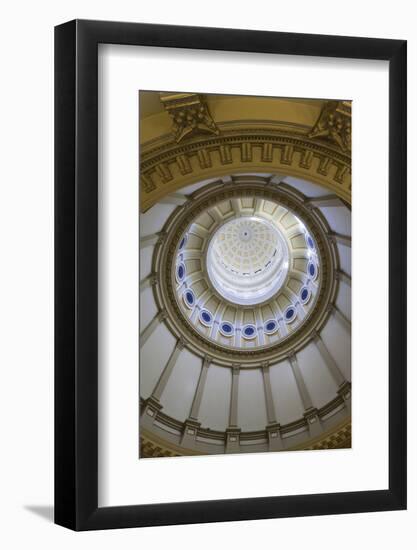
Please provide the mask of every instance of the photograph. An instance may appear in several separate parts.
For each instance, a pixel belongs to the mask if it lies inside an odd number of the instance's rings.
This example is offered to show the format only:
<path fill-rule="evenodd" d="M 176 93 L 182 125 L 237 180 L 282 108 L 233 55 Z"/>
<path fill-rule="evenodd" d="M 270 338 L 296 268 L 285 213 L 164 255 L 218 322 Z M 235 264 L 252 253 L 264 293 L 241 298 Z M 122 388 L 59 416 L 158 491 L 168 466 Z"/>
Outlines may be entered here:
<path fill-rule="evenodd" d="M 140 381 L 139 458 L 285 451 L 350 449 L 352 440 L 351 403 L 352 390 L 351 361 L 351 203 L 352 100 L 342 98 L 319 99 L 210 94 L 196 92 L 139 90 L 139 259 Z"/>
<path fill-rule="evenodd" d="M 360 550 L 368 539 L 378 550 L 417 549 L 417 430 L 417 364 L 416 311 L 417 164 L 412 153 L 417 150 L 417 33 L 412 2 L 348 4 L 339 14 L 330 0 L 286 2 L 229 3 L 219 0 L 197 6 L 183 0 L 151 2 L 73 0 L 33 2 L 25 0 L 3 4 L 2 123 L 4 138 L 1 184 L 2 283 L 1 408 L 2 427 L 0 547 L 6 550 L 115 550 L 204 550 L 285 545 L 294 550 Z"/>

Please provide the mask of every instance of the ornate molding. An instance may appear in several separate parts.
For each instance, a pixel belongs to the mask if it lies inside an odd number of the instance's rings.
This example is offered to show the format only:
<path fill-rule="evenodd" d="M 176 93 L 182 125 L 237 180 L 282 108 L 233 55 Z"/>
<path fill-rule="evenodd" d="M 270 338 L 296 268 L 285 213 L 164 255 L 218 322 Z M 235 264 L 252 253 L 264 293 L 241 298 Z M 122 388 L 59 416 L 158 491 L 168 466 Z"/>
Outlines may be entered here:
<path fill-rule="evenodd" d="M 236 128 L 238 124 L 228 123 L 222 130 L 222 135 L 202 138 L 194 137 L 181 144 L 161 140 L 161 144 L 144 151 L 141 156 L 141 210 L 145 211 L 167 194 L 195 182 L 232 173 L 281 173 L 306 179 L 324 186 L 349 203 L 351 199 L 351 156 L 340 149 L 334 141 L 325 140 L 321 141 L 308 135 L 308 128 L 304 133 L 273 130 L 261 126 L 248 129 Z"/>
<path fill-rule="evenodd" d="M 351 101 L 329 101 L 323 108 L 318 120 L 309 135 L 310 138 L 315 138 L 326 139 L 337 144 L 343 152 L 351 151 Z"/>
<path fill-rule="evenodd" d="M 283 451 L 310 450 L 337 449 L 351 448 L 351 418 L 349 414 L 348 416 L 327 430 L 322 434 L 313 438 L 308 438 L 300 444 L 280 448 Z M 143 429 L 140 438 L 140 457 L 144 458 L 178 456 L 183 456 L 207 454 L 207 449 L 198 449 L 198 443 L 191 449 L 162 438 L 155 433 L 148 430 Z M 207 438 L 211 435 L 212 438 L 225 442 L 226 436 L 232 432 L 238 434 L 239 439 L 244 440 L 248 437 L 252 442 L 256 439 L 253 432 L 242 432 L 238 429 L 231 430 L 226 428 L 224 432 L 208 432 L 197 425 L 197 434 Z M 264 440 L 268 438 L 270 432 L 279 432 L 281 435 L 291 433 L 289 427 L 298 428 L 306 423 L 305 418 L 300 422 L 294 422 L 287 426 L 283 426 L 278 423 L 268 426 L 262 431 L 256 434 L 258 440 Z M 250 447 L 245 445 L 243 453 L 251 452 Z M 182 431 L 187 421 L 183 424 L 179 424 L 178 431 Z M 256 452 L 256 444 L 254 444 L 252 452 Z M 225 453 L 225 447 L 220 451 Z M 218 450 L 218 444 L 214 447 Z"/>
<path fill-rule="evenodd" d="M 336 449 L 351 448 L 351 419 L 349 418 L 336 428 L 329 431 L 323 436 L 317 438 L 312 441 L 288 450 L 313 450 Z"/>
<path fill-rule="evenodd" d="M 219 131 L 209 112 L 207 105 L 199 94 L 179 93 L 160 93 L 160 99 L 165 109 L 173 120 L 172 129 L 174 138 L 177 143 L 183 141 L 184 139 L 199 133 L 219 134 Z"/>

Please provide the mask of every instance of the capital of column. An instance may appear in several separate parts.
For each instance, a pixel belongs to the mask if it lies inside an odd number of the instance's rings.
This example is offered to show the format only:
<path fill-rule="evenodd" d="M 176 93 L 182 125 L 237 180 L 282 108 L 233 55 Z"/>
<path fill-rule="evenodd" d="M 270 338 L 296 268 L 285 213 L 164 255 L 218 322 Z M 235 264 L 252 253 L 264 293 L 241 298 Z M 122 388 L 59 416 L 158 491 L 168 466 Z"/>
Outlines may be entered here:
<path fill-rule="evenodd" d="M 339 395 L 345 400 L 350 398 L 351 396 L 351 383 L 345 380 L 341 385 L 337 391 L 338 395 Z"/>
<path fill-rule="evenodd" d="M 266 430 L 269 434 L 272 432 L 276 432 L 280 433 L 281 428 L 281 424 L 278 422 L 271 422 L 270 424 L 269 422 L 265 428 Z"/>
<path fill-rule="evenodd" d="M 161 322 L 167 318 L 167 312 L 165 310 L 161 310 L 157 315 L 157 318 L 159 322 Z"/>
<path fill-rule="evenodd" d="M 184 338 L 182 337 L 181 337 L 177 340 L 176 345 L 176 350 L 181 351 L 186 347 L 186 342 Z"/>
<path fill-rule="evenodd" d="M 293 363 L 297 362 L 296 354 L 294 350 L 289 350 L 287 354 L 287 357 L 290 362 Z"/>
<path fill-rule="evenodd" d="M 240 364 L 232 364 L 231 369 L 232 367 L 232 374 L 236 376 L 240 374 L 241 366 Z"/>
<path fill-rule="evenodd" d="M 321 337 L 319 333 L 314 329 L 313 331 L 312 329 L 311 336 L 314 341 L 317 341 L 321 340 Z"/>
<path fill-rule="evenodd" d="M 329 314 L 333 313 L 335 308 L 334 309 L 334 304 L 330 303 L 329 303 L 326 309 L 326 312 Z"/>
<path fill-rule="evenodd" d="M 157 246 L 161 246 L 163 243 L 166 237 L 166 232 L 162 231 L 158 233 L 158 237 Z"/>
<path fill-rule="evenodd" d="M 263 362 L 261 365 L 261 369 L 265 372 L 269 372 L 269 366 L 270 368 L 269 362 Z"/>

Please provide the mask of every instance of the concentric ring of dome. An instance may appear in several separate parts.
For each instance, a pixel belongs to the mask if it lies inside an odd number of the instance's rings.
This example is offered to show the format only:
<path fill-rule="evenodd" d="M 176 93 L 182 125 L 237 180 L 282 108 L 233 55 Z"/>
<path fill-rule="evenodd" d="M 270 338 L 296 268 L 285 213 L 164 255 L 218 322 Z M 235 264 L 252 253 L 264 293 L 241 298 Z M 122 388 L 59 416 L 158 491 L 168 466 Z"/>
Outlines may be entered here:
<path fill-rule="evenodd" d="M 289 254 L 285 239 L 276 225 L 258 216 L 241 216 L 227 222 L 215 232 L 210 243 L 206 260 L 208 274 L 212 284 L 221 296 L 235 304 L 248 305 L 254 305 L 265 301 L 278 291 L 287 275 Z"/>
<path fill-rule="evenodd" d="M 305 340 L 324 314 L 327 301 L 333 292 L 334 284 L 329 285 L 333 261 L 321 227 L 305 206 L 284 189 L 268 188 L 258 182 L 243 182 L 213 187 L 195 192 L 192 201 L 176 211 L 165 227 L 166 235 L 173 236 L 163 240 L 156 258 L 155 268 L 161 275 L 157 292 L 162 306 L 168 313 L 168 321 L 174 331 L 184 337 L 192 348 L 215 356 L 220 363 L 230 361 L 232 357 L 248 365 L 258 361 L 275 359 Z M 209 272 L 213 267 L 211 245 L 231 223 L 233 239 L 238 239 L 236 233 L 241 222 L 241 240 L 253 238 L 248 229 L 254 230 L 247 221 L 263 224 L 262 233 L 270 236 L 276 249 L 268 248 L 250 266 L 249 277 L 236 263 L 238 279 L 264 277 L 267 283 L 273 281 L 269 295 L 263 284 L 258 286 L 264 294 L 259 302 L 250 296 L 248 303 L 240 303 L 230 295 L 226 298 Z M 221 268 L 223 274 L 231 275 L 232 260 L 225 249 L 218 257 L 217 268 Z M 278 259 L 267 266 L 270 256 L 275 254 Z M 286 254 L 288 250 L 288 268 L 286 268 Z M 269 278 L 269 270 L 277 276 Z M 165 278 L 164 274 L 172 273 L 171 277 Z M 246 251 L 242 244 L 241 251 Z"/>

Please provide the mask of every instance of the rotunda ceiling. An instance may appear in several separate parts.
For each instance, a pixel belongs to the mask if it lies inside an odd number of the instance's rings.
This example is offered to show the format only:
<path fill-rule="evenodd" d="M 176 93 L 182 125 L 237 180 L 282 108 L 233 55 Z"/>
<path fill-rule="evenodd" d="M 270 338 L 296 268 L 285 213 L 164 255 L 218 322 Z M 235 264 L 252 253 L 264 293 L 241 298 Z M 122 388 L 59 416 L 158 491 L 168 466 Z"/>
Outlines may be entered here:
<path fill-rule="evenodd" d="M 265 356 L 282 352 L 284 341 L 287 348 L 305 335 L 305 327 L 314 328 L 332 292 L 332 252 L 323 234 L 323 229 L 295 197 L 279 189 L 266 190 L 255 178 L 252 183 L 240 182 L 221 186 L 221 192 L 215 187 L 194 193 L 193 200 L 176 210 L 175 215 L 169 219 L 165 228 L 166 236 L 156 257 L 158 273 L 163 274 L 159 288 L 161 300 L 174 326 L 187 341 L 198 340 L 198 351 L 217 351 L 218 356 L 246 352 L 246 361 L 264 360 Z"/>
<path fill-rule="evenodd" d="M 244 305 L 253 305 L 264 301 L 275 293 L 281 286 L 287 274 L 289 262 L 289 254 L 285 239 L 277 225 L 269 222 L 259 216 L 237 216 L 216 230 L 209 245 L 207 256 L 207 270 L 211 282 L 220 295 L 233 303 Z"/>
<path fill-rule="evenodd" d="M 144 445 L 159 437 L 180 454 L 228 452 L 229 437 L 239 437 L 242 447 L 258 450 L 305 447 L 316 426 L 325 433 L 349 420 L 350 381 L 349 358 L 350 312 L 346 307 L 350 291 L 350 264 L 339 260 L 351 227 L 342 225 L 351 215 L 346 208 L 308 182 L 289 178 L 279 182 L 269 176 L 247 175 L 218 180 L 203 181 L 185 190 L 184 195 L 172 195 L 172 205 L 161 203 L 147 214 L 141 261 L 146 259 L 145 251 L 152 250 L 147 263 L 140 266 L 144 276 L 141 307 L 141 399 Z M 281 443 L 277 447 L 272 439 L 279 418 Z M 239 395 L 235 409 L 231 405 L 236 391 Z M 335 238 L 343 232 L 347 237 Z M 272 405 L 271 394 L 277 403 Z"/>

